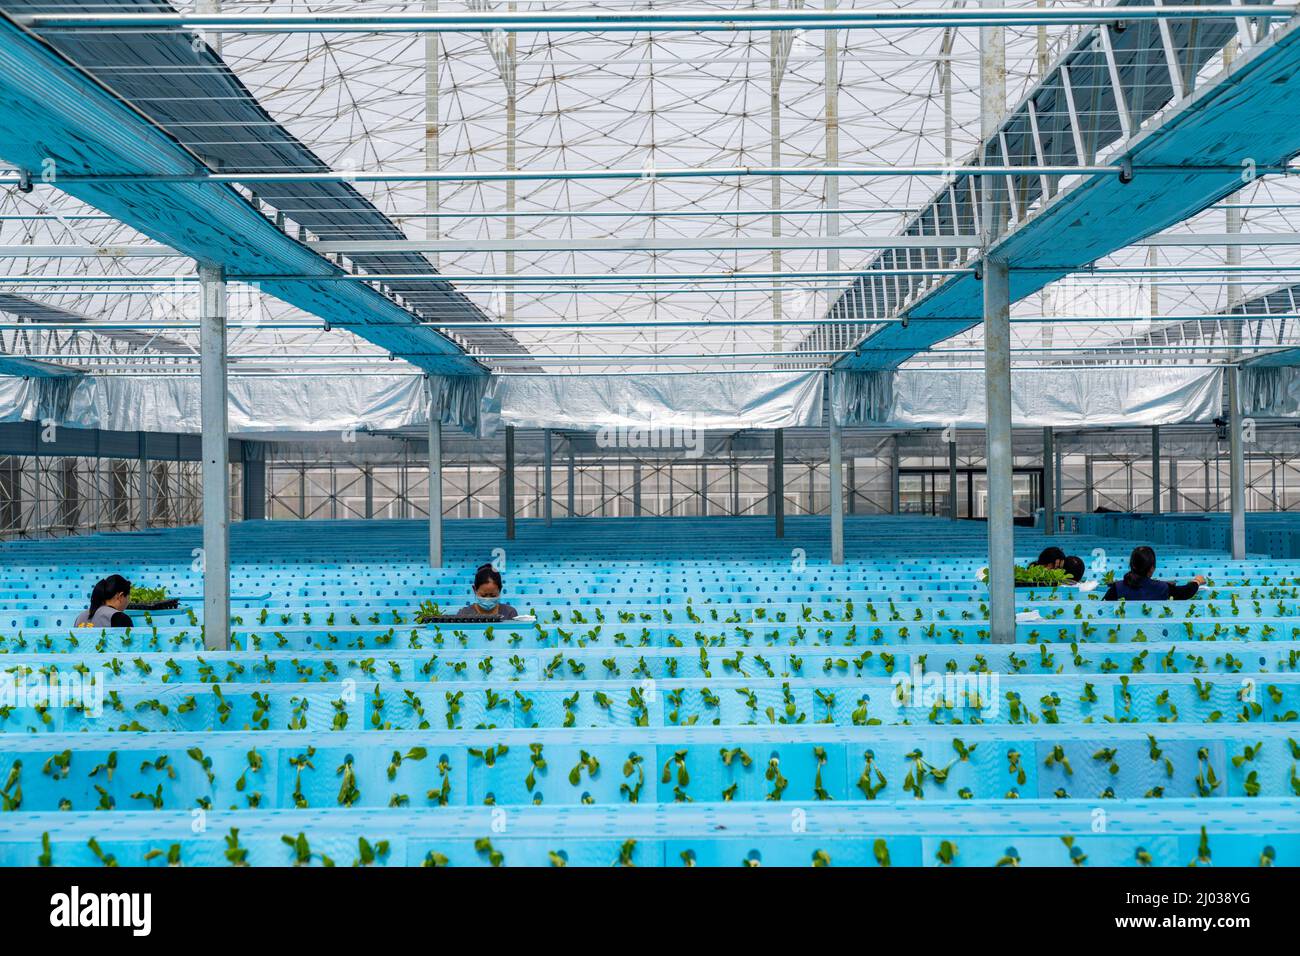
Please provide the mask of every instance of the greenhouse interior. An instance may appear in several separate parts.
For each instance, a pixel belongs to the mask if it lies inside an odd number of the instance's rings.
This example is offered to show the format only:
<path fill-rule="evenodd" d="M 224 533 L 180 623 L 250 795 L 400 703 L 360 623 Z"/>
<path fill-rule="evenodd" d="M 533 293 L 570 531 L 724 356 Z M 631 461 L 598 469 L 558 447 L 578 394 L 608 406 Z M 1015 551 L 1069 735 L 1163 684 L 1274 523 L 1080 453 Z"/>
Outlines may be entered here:
<path fill-rule="evenodd" d="M 1285 261 L 1300 240 L 1300 10 L 1256 0 L 934 0 L 381 0 L 366 2 L 0 0 L 0 862 L 10 867 L 291 867 L 1266 868 L 1300 862 L 1300 509 L 1300 264 Z"/>

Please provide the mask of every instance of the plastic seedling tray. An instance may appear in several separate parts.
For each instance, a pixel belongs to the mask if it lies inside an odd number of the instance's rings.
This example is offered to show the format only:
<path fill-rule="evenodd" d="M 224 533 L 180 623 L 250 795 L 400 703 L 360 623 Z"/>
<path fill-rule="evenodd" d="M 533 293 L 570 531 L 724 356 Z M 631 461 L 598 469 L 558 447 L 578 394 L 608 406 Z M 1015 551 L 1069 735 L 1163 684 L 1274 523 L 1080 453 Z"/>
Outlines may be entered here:
<path fill-rule="evenodd" d="M 536 617 L 531 615 L 520 615 L 514 618 L 506 619 L 496 615 L 460 617 L 450 615 L 419 625 L 424 628 L 470 625 L 491 625 L 507 628 L 531 625 L 536 622 Z"/>
<path fill-rule="evenodd" d="M 163 611 L 176 610 L 180 608 L 180 604 L 179 599 L 168 599 L 161 601 L 138 603 L 133 603 L 129 605 L 129 610 L 148 611 Z"/>
<path fill-rule="evenodd" d="M 453 615 L 443 615 L 424 622 L 420 626 L 426 627 L 437 627 L 453 625 L 458 627 L 467 624 L 476 624 L 493 625 L 507 623 L 498 615 L 481 615 L 460 617 Z"/>

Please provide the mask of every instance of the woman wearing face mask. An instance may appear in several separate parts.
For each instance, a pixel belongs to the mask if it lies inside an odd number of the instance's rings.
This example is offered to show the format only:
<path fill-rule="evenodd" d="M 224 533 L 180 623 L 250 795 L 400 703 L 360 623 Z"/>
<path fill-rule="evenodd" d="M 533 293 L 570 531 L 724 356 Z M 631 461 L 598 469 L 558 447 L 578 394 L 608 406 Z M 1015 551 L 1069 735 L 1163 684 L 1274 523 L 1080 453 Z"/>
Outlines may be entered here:
<path fill-rule="evenodd" d="M 472 589 L 475 600 L 457 612 L 457 617 L 498 616 L 504 620 L 513 619 L 519 615 L 515 607 L 499 602 L 503 585 L 501 575 L 489 562 L 477 568 Z"/>

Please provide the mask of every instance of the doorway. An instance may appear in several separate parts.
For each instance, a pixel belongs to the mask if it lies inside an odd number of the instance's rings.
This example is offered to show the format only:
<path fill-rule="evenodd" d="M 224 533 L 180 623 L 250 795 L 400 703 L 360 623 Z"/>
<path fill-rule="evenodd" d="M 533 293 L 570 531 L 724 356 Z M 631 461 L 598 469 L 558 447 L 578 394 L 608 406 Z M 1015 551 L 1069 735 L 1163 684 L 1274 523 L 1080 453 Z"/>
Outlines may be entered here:
<path fill-rule="evenodd" d="M 947 468 L 902 468 L 899 472 L 899 513 L 944 516 L 949 515 L 949 473 Z M 983 519 L 987 517 L 987 475 L 985 469 L 967 467 L 957 469 L 957 517 Z M 1028 517 L 1043 504 L 1043 476 L 1041 468 L 1015 468 L 1013 472 L 1013 514 L 1017 517 Z"/>

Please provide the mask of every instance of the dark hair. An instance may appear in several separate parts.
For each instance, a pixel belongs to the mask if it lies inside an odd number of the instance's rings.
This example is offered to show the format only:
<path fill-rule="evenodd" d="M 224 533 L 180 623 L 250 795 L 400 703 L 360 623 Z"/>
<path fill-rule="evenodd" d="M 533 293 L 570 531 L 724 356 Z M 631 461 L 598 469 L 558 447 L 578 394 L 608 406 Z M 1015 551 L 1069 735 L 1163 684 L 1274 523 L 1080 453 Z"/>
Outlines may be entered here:
<path fill-rule="evenodd" d="M 1049 567 L 1059 561 L 1067 559 L 1063 549 L 1053 546 L 1044 549 L 1033 563 L 1038 566 L 1045 567 Z"/>
<path fill-rule="evenodd" d="M 1156 564 L 1156 556 L 1154 550 L 1148 546 L 1138 546 L 1133 551 L 1130 558 L 1130 571 L 1125 574 L 1123 580 L 1130 587 L 1135 588 L 1151 576 Z"/>
<path fill-rule="evenodd" d="M 475 592 L 484 584 L 490 581 L 496 584 L 499 589 L 503 587 L 502 578 L 500 574 L 491 563 L 487 563 L 477 568 L 473 583 L 473 589 Z"/>
<path fill-rule="evenodd" d="M 90 614 L 92 615 L 110 599 L 122 593 L 130 594 L 132 583 L 119 574 L 113 574 L 97 582 L 90 595 Z"/>
<path fill-rule="evenodd" d="M 1083 580 L 1085 573 L 1085 565 L 1083 559 L 1076 555 L 1072 555 L 1065 557 L 1064 570 L 1068 576 L 1077 582 Z"/>

